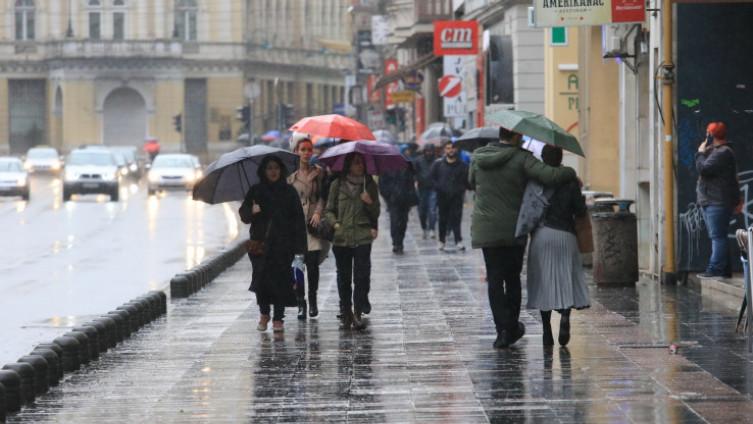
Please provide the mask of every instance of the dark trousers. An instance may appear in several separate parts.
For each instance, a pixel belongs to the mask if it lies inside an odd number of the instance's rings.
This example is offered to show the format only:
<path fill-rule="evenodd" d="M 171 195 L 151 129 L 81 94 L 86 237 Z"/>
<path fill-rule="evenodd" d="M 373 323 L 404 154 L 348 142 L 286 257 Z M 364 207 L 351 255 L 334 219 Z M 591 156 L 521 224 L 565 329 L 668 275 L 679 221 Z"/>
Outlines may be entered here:
<path fill-rule="evenodd" d="M 707 267 L 706 272 L 713 275 L 727 275 L 731 273 L 731 268 L 729 263 L 728 238 L 730 220 L 733 212 L 731 208 L 718 205 L 710 205 L 703 208 L 706 225 L 709 237 L 712 243 L 712 253 Z"/>
<path fill-rule="evenodd" d="M 521 306 L 521 281 L 520 276 L 522 269 L 525 250 L 525 246 L 507 246 L 482 248 L 486 267 L 489 301 L 496 327 L 498 333 L 505 329 L 510 335 L 515 331 L 519 319 Z"/>
<path fill-rule="evenodd" d="M 275 321 L 283 321 L 284 315 L 285 307 L 280 305 L 274 305 L 274 314 L 272 319 Z M 270 315 L 271 309 L 271 304 L 259 304 L 260 312 L 263 315 Z"/>
<path fill-rule="evenodd" d="M 339 293 L 341 311 L 350 310 L 354 305 L 356 312 L 370 313 L 371 308 L 368 299 L 368 295 L 370 288 L 370 279 L 371 263 L 370 258 L 371 248 L 371 244 L 366 244 L 355 247 L 349 247 L 333 246 L 333 252 L 335 256 L 337 271 L 338 295 Z"/>
<path fill-rule="evenodd" d="M 316 297 L 318 289 L 320 276 L 319 267 L 320 250 L 316 251 L 308 251 L 304 257 L 304 262 L 306 266 L 306 270 L 308 283 L 308 291 L 309 297 Z M 299 299 L 305 298 L 305 287 L 301 285 L 296 287 L 296 294 Z"/>
<path fill-rule="evenodd" d="M 461 228 L 461 224 L 464 198 L 463 194 L 448 195 L 446 194 L 438 194 L 438 201 L 439 227 L 439 241 L 445 243 L 446 239 L 446 235 L 450 232 L 454 233 L 455 240 L 456 244 L 462 241 Z"/>
<path fill-rule="evenodd" d="M 389 208 L 390 225 L 392 245 L 395 246 L 403 247 L 404 240 L 410 211 L 410 207 L 399 205 L 390 205 Z"/>
<path fill-rule="evenodd" d="M 430 189 L 425 189 L 419 188 L 419 203 L 418 207 L 419 217 L 422 229 L 434 231 L 436 227 L 437 215 L 437 195 L 435 191 Z"/>

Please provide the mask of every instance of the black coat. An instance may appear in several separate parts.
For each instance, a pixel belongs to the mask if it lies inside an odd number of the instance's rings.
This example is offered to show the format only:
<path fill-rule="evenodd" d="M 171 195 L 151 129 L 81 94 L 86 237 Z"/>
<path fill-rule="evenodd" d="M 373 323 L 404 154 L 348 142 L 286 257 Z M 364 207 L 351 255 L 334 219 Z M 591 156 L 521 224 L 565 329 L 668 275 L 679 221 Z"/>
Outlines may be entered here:
<path fill-rule="evenodd" d="M 386 201 L 389 207 L 406 208 L 410 208 L 418 204 L 418 198 L 415 187 L 415 178 L 414 171 L 410 168 L 384 174 L 379 177 L 379 191 Z"/>
<path fill-rule="evenodd" d="M 543 224 L 547 227 L 569 232 L 575 234 L 575 217 L 583 217 L 587 212 L 587 208 L 584 197 L 581 191 L 580 184 L 576 179 L 557 187 L 549 200 L 549 205 L 545 213 Z"/>
<path fill-rule="evenodd" d="M 250 233 L 251 240 L 265 240 L 266 255 L 255 257 L 250 256 L 253 269 L 250 290 L 256 293 L 258 303 L 291 306 L 297 305 L 293 284 L 291 265 L 295 254 L 304 254 L 307 249 L 307 239 L 304 214 L 296 190 L 282 179 L 275 183 L 262 182 L 251 187 L 247 194 L 239 211 L 242 222 L 251 224 Z M 261 207 L 261 213 L 252 214 L 252 207 L 254 202 Z"/>
<path fill-rule="evenodd" d="M 431 172 L 432 166 L 437 158 L 433 156 L 428 158 L 422 154 L 413 161 L 414 162 L 416 178 L 418 184 L 418 188 L 422 190 L 430 190 L 434 188 L 433 181 L 431 177 Z"/>
<path fill-rule="evenodd" d="M 434 162 L 432 166 L 430 175 L 433 182 L 433 187 L 439 196 L 451 197 L 456 196 L 462 196 L 466 189 L 470 188 L 468 180 L 468 166 L 458 157 L 455 162 L 450 163 L 443 157 Z"/>
<path fill-rule="evenodd" d="M 729 144 L 722 145 L 715 146 L 705 153 L 697 152 L 696 157 L 696 169 L 699 174 L 696 191 L 698 204 L 705 206 L 713 205 L 734 208 L 739 201 L 740 195 L 735 156 Z"/>

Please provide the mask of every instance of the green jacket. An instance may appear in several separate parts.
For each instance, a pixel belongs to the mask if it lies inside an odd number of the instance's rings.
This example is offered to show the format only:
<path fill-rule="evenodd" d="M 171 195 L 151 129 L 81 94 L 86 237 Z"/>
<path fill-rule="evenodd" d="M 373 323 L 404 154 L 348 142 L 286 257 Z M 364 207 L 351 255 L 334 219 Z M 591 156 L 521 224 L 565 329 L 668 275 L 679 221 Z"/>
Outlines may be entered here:
<path fill-rule="evenodd" d="M 374 203 L 367 205 L 360 198 L 363 189 L 354 194 L 350 193 L 346 188 L 341 186 L 347 183 L 338 178 L 331 185 L 326 208 L 326 217 L 332 224 L 340 224 L 335 231 L 333 243 L 334 246 L 354 247 L 366 244 L 371 244 L 373 240 L 371 233 L 371 229 L 378 229 L 378 221 L 380 210 L 379 195 L 377 185 L 371 178 L 367 177 L 365 187 Z"/>
<path fill-rule="evenodd" d="M 576 173 L 571 167 L 551 167 L 536 159 L 531 153 L 516 146 L 495 143 L 478 149 L 473 153 L 469 174 L 469 183 L 476 194 L 471 226 L 472 246 L 476 248 L 520 245 L 522 241 L 515 238 L 515 230 L 524 191 L 529 179 L 534 179 L 545 185 L 557 185 L 576 179 Z"/>

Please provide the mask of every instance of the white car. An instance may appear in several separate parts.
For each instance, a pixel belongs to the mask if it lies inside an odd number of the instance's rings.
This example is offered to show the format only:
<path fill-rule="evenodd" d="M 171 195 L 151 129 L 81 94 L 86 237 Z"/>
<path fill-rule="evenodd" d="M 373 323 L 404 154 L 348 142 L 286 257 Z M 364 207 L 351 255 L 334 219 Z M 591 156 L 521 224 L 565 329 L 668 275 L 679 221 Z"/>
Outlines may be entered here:
<path fill-rule="evenodd" d="M 30 148 L 25 156 L 24 167 L 27 172 L 48 172 L 57 173 L 61 171 L 63 167 L 63 163 L 58 152 L 55 148 L 39 146 Z"/>
<path fill-rule="evenodd" d="M 63 200 L 68 202 L 73 194 L 108 194 L 111 201 L 118 201 L 121 176 L 113 153 L 105 149 L 74 149 L 69 155 L 66 161 L 63 183 Z"/>
<path fill-rule="evenodd" d="M 19 196 L 28 201 L 30 197 L 30 190 L 29 186 L 28 175 L 24 168 L 23 163 L 20 159 L 12 157 L 0 157 L 0 196 Z"/>
<path fill-rule="evenodd" d="M 192 190 L 194 185 L 203 175 L 200 164 L 195 156 L 187 154 L 159 154 L 155 158 L 151 165 L 148 175 L 148 195 L 155 194 L 157 190 L 164 189 L 179 189 Z"/>

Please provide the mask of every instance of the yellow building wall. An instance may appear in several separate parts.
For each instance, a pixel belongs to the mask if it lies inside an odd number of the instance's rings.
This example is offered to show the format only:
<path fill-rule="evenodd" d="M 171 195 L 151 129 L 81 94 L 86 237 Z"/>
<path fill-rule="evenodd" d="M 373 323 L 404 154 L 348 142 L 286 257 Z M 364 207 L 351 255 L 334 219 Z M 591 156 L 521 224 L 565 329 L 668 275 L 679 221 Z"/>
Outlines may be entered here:
<path fill-rule="evenodd" d="M 10 134 L 9 121 L 8 82 L 7 78 L 0 78 L 0 134 L 2 137 L 0 140 L 0 151 L 4 154 L 8 152 L 10 146 L 9 137 Z"/>
<path fill-rule="evenodd" d="M 96 144 L 101 142 L 101 135 L 100 118 L 95 109 L 95 87 L 92 81 L 63 81 L 61 85 L 63 96 L 62 100 L 63 106 L 63 149 L 68 150 L 82 144 L 91 143 Z"/>
<path fill-rule="evenodd" d="M 236 108 L 242 106 L 245 102 L 243 95 L 244 82 L 242 76 L 235 76 L 231 77 L 216 77 L 208 78 L 207 83 L 208 142 L 215 142 L 220 140 L 219 134 L 222 129 L 230 128 L 231 132 L 231 140 L 234 140 L 238 135 L 241 124 L 236 118 Z"/>
<path fill-rule="evenodd" d="M 545 31 L 545 115 L 572 134 L 578 137 L 579 133 L 578 125 L 579 119 L 579 87 L 580 83 L 578 73 L 578 30 L 574 28 L 566 28 L 566 45 L 552 45 L 552 29 L 548 27 Z M 577 155 L 566 153 L 564 160 L 565 164 L 573 167 L 582 173 L 585 163 Z"/>
<path fill-rule="evenodd" d="M 174 128 L 173 118 L 175 115 L 183 113 L 184 92 L 184 83 L 182 79 L 180 80 L 171 80 L 159 81 L 154 87 L 155 107 L 154 113 L 149 116 L 149 135 L 154 136 L 159 140 L 160 144 L 173 150 L 179 150 L 182 137 L 180 133 L 176 132 Z"/>

